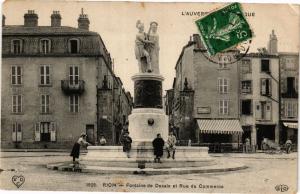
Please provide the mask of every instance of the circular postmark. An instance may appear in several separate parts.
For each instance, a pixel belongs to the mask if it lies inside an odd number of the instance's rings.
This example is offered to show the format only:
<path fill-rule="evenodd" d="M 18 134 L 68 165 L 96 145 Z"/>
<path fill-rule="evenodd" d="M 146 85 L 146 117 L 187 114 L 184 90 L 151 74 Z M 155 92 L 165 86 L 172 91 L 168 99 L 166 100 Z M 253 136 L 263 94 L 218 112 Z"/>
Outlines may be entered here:
<path fill-rule="evenodd" d="M 213 63 L 220 64 L 231 64 L 235 63 L 240 60 L 246 56 L 250 49 L 251 41 L 252 43 L 251 39 L 245 41 L 240 43 L 234 47 L 226 50 L 222 52 L 216 54 L 212 56 L 209 55 L 207 51 L 203 52 L 201 52 L 207 60 Z"/>

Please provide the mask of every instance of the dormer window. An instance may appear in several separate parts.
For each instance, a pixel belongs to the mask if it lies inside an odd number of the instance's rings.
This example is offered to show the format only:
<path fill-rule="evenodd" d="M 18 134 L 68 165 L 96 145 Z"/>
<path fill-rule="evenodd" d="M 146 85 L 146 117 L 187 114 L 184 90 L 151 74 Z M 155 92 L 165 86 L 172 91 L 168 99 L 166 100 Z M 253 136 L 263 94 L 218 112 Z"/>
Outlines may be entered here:
<path fill-rule="evenodd" d="M 14 54 L 20 54 L 22 52 L 23 48 L 22 40 L 18 39 L 14 39 L 13 41 L 12 39 L 11 46 L 11 52 Z"/>
<path fill-rule="evenodd" d="M 75 53 L 79 53 L 79 40 L 77 39 L 70 39 L 69 42 L 69 52 L 73 54 Z"/>
<path fill-rule="evenodd" d="M 50 53 L 51 51 L 51 41 L 48 39 L 41 39 L 40 42 L 40 52 L 44 54 Z"/>

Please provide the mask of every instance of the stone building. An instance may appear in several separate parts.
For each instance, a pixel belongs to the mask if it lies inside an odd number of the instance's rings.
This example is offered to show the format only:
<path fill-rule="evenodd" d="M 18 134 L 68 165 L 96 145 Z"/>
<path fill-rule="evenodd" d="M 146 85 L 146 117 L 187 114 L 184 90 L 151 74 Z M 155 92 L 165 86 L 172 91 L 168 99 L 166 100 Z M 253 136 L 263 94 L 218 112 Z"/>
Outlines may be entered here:
<path fill-rule="evenodd" d="M 1 95 L 2 99 L 1 110 L 1 144 L 3 148 L 69 148 L 83 131 L 88 134 L 88 141 L 92 143 L 96 142 L 101 121 L 97 121 L 99 113 L 97 97 L 99 93 L 98 89 L 103 83 L 106 76 L 110 85 L 116 77 L 112 70 L 112 63 L 111 58 L 99 34 L 95 32 L 89 31 L 89 20 L 87 15 L 82 12 L 78 19 L 78 27 L 61 26 L 61 15 L 57 10 L 52 13 L 50 26 L 38 26 L 38 16 L 33 10 L 29 10 L 24 16 L 24 25 L 5 25 L 5 17 L 3 17 L 2 58 L 2 84 Z M 131 103 L 127 100 L 124 105 L 131 109 Z M 124 111 L 126 118 L 130 111 Z M 109 106 L 105 102 L 102 107 Z"/>
<path fill-rule="evenodd" d="M 131 112 L 133 105 L 133 99 L 130 93 L 126 92 L 121 81 L 119 77 L 114 77 L 110 82 L 109 80 L 110 74 L 105 75 L 102 85 L 98 89 L 98 105 L 97 105 L 99 112 L 98 118 L 99 124 L 98 136 L 103 135 L 105 136 L 109 144 L 114 145 L 119 143 L 121 131 L 126 125 L 128 121 L 128 116 Z"/>
<path fill-rule="evenodd" d="M 185 47 L 184 46 L 175 67 L 176 73 L 173 86 L 174 94 L 172 101 L 173 107 L 170 118 L 172 117 L 171 124 L 175 129 L 180 140 L 186 140 L 191 139 L 195 142 L 202 143 L 238 143 L 241 137 L 242 130 L 239 121 L 239 97 L 238 93 L 239 87 L 238 67 L 237 63 L 228 64 L 224 63 L 225 58 L 234 54 L 237 51 L 229 51 L 225 54 L 221 56 L 220 63 L 210 61 L 205 54 L 205 50 L 198 35 L 194 35 Z"/>
<path fill-rule="evenodd" d="M 267 138 L 276 142 L 279 143 L 279 97 L 278 93 L 279 89 L 279 56 L 268 53 L 253 53 L 249 54 L 241 60 L 240 71 L 240 114 L 241 124 L 244 131 L 243 136 L 243 143 L 245 138 L 249 138 L 252 145 L 258 145 L 259 149 L 263 138 Z"/>
<path fill-rule="evenodd" d="M 287 53 L 279 52 L 280 74 L 280 98 L 281 96 L 280 105 L 280 127 L 281 131 L 280 136 L 280 140 L 283 144 L 288 138 L 292 140 L 293 143 L 297 144 L 298 130 L 298 92 L 299 70 L 299 53 Z"/>
<path fill-rule="evenodd" d="M 169 104 L 167 112 L 169 116 L 170 125 L 180 132 L 178 135 L 180 139 L 185 139 L 190 138 L 197 142 L 203 143 L 208 142 L 239 142 L 244 143 L 246 138 L 251 139 L 251 145 L 260 149 L 263 138 L 266 138 L 277 143 L 284 143 L 289 137 L 295 143 L 297 143 L 298 117 L 298 91 L 299 55 L 296 53 L 283 53 L 277 51 L 277 38 L 273 30 L 269 40 L 268 49 L 262 48 L 256 53 L 250 53 L 244 56 L 240 61 L 230 64 L 222 63 L 222 57 L 229 56 L 227 51 L 221 55 L 219 64 L 208 61 L 202 51 L 204 51 L 202 44 L 196 34 L 183 49 L 175 67 L 176 73 L 172 89 L 167 91 L 166 104 Z"/>

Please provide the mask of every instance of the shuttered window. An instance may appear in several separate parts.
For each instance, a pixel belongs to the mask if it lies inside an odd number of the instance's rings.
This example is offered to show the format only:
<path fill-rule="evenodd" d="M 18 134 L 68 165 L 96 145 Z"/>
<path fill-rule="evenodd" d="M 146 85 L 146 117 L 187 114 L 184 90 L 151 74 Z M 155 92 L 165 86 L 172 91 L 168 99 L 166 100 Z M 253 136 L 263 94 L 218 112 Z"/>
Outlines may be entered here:
<path fill-rule="evenodd" d="M 14 85 L 18 85 L 22 84 L 22 67 L 19 65 L 15 65 L 11 66 L 11 84 Z"/>

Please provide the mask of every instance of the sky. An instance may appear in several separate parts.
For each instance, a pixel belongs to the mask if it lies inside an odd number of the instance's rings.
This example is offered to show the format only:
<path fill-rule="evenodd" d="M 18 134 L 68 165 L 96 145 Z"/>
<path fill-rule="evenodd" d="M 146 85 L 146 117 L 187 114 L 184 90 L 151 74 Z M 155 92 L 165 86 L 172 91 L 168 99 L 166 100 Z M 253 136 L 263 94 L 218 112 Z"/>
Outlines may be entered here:
<path fill-rule="evenodd" d="M 69 1 L 54 1 L 49 0 L 45 1 L 27 0 L 7 0 L 3 5 L 3 13 L 6 17 L 6 25 L 23 25 L 24 19 L 23 17 L 27 10 L 35 10 L 39 17 L 39 25 L 44 26 L 50 25 L 50 16 L 54 10 L 60 11 L 62 18 L 62 26 L 68 26 L 77 27 L 77 20 L 82 8 L 84 9 L 84 13 L 88 15 L 90 22 L 90 30 L 99 33 L 103 40 L 114 61 L 114 68 L 116 75 L 120 77 L 126 90 L 129 90 L 133 95 L 133 83 L 130 77 L 139 71 L 135 57 L 134 50 L 135 36 L 137 32 L 136 21 L 141 20 L 145 25 L 145 31 L 148 32 L 149 25 L 152 20 L 158 22 L 158 31 L 160 42 L 160 72 L 165 78 L 163 85 L 163 90 L 171 89 L 175 72 L 175 65 L 184 45 L 189 41 L 191 35 L 198 32 L 194 22 L 204 16 L 197 16 L 199 15 L 188 16 L 186 12 L 209 12 L 227 5 L 228 3 L 152 3 L 121 2 Z M 243 3 L 242 5 L 244 12 L 253 13 L 256 15 L 247 17 L 247 19 L 254 33 L 254 37 L 250 48 L 253 53 L 260 47 L 267 47 L 267 43 L 272 29 L 274 29 L 278 39 L 278 50 L 281 52 L 299 52 L 299 7 L 291 4 L 247 4 Z"/>

